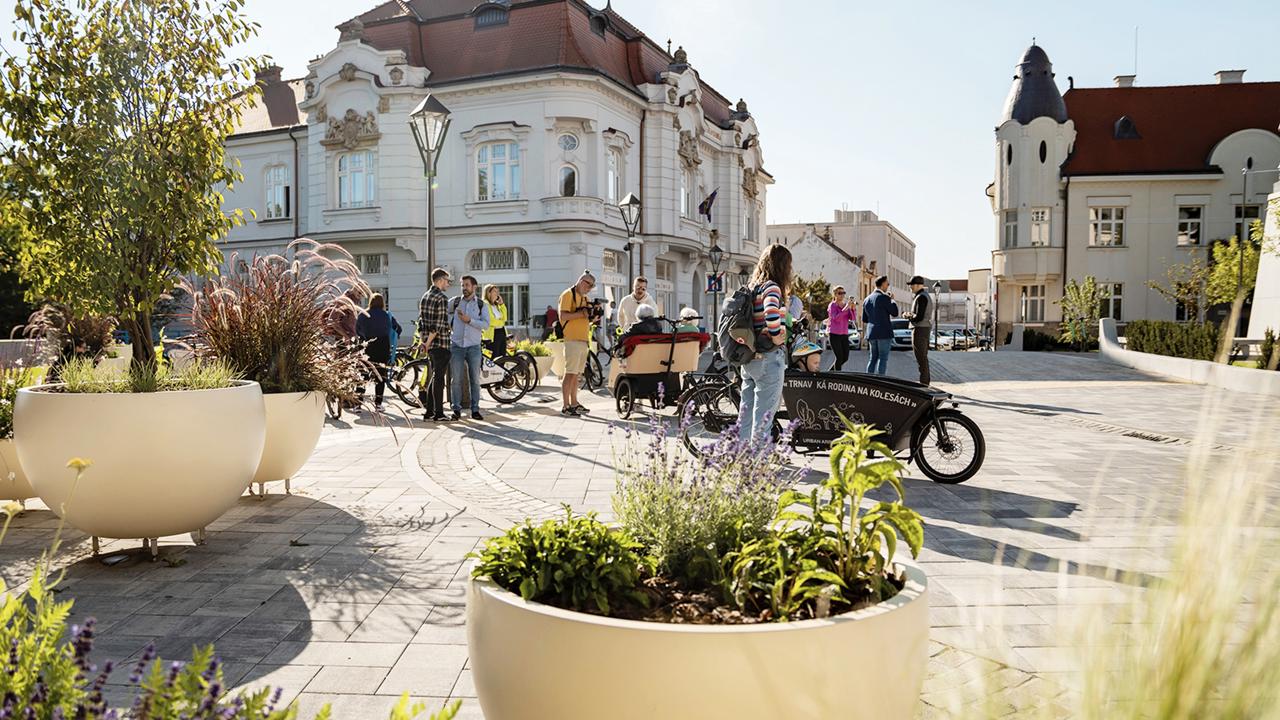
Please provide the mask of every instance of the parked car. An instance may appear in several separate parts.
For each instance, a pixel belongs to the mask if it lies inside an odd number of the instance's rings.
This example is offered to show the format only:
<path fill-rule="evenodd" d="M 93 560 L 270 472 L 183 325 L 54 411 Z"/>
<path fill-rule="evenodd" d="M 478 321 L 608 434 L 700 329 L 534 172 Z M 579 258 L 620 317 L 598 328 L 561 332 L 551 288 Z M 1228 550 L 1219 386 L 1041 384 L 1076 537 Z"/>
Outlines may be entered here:
<path fill-rule="evenodd" d="M 912 347 L 912 331 L 909 321 L 905 319 L 892 319 L 892 326 L 893 335 L 891 347 L 895 350 L 910 350 Z"/>
<path fill-rule="evenodd" d="M 851 347 L 856 349 L 860 347 L 861 333 L 858 327 L 851 323 L 849 327 L 848 335 Z M 818 334 L 818 344 L 825 349 L 830 349 L 828 328 L 825 324 L 819 327 Z"/>

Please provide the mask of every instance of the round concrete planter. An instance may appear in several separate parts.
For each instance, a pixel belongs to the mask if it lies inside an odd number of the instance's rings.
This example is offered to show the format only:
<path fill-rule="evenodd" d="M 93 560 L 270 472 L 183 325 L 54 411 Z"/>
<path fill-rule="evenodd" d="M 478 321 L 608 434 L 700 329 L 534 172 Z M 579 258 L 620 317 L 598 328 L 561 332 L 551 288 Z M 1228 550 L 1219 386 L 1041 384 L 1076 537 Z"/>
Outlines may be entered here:
<path fill-rule="evenodd" d="M 99 359 L 98 366 L 118 374 L 127 374 L 132 360 L 132 344 L 127 345 L 116 345 L 111 347 L 115 353 L 116 357 L 112 357 L 104 356 Z"/>
<path fill-rule="evenodd" d="M 253 477 L 262 454 L 266 422 L 261 390 L 257 383 L 243 381 L 226 389 L 126 394 L 122 393 L 77 394 L 48 391 L 52 385 L 18 390 L 14 421 L 18 457 L 37 495 L 56 513 L 64 512 L 68 524 L 90 535 L 117 538 L 154 538 L 200 530 L 234 506 Z M 75 484 L 75 471 L 66 467 L 68 459 L 79 457 L 93 462 L 80 483 Z"/>
<path fill-rule="evenodd" d="M 0 439 L 0 500 L 13 500 L 22 501 L 36 496 L 19 462 L 14 441 L 10 439 Z"/>
<path fill-rule="evenodd" d="M 550 366 L 550 370 L 558 377 L 563 378 L 565 367 L 565 360 L 564 343 L 561 341 L 549 341 L 544 344 L 551 353 L 549 357 L 551 361 Z"/>
<path fill-rule="evenodd" d="M 263 398 L 266 412 L 266 438 L 260 462 L 252 482 L 262 483 L 289 479 L 305 464 L 316 447 L 324 424 L 325 398 L 323 394 L 314 392 L 265 394 Z"/>
<path fill-rule="evenodd" d="M 829 619 L 744 626 L 681 625 L 609 619 L 527 602 L 483 579 L 469 582 L 466 619 L 471 668 L 480 704 L 486 719 L 626 720 L 728 718 L 743 720 L 790 718 L 843 718 L 910 719 L 915 711 L 927 663 L 929 631 L 926 578 L 920 569 L 907 565 L 907 586 L 896 596 L 875 606 Z"/>
<path fill-rule="evenodd" d="M 537 382 L 539 385 L 551 370 L 554 360 L 551 356 L 534 356 L 537 376 Z"/>

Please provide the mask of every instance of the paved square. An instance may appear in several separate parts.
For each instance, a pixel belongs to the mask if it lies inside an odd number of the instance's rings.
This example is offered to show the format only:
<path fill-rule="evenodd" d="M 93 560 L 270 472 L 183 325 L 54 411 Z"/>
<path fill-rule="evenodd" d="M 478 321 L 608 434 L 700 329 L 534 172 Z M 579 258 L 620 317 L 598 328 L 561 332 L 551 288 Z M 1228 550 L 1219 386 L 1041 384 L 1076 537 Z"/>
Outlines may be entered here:
<path fill-rule="evenodd" d="M 307 718 L 329 702 L 336 718 L 380 718 L 404 691 L 419 699 L 465 698 L 462 718 L 482 718 L 467 665 L 464 613 L 465 556 L 484 538 L 522 519 L 559 513 L 561 503 L 608 514 L 613 488 L 610 397 L 590 397 L 591 418 L 561 418 L 555 388 L 547 383 L 511 409 L 488 409 L 486 422 L 380 427 L 362 416 L 328 424 L 315 455 L 284 496 L 278 483 L 266 499 L 245 498 L 211 528 L 207 545 L 195 546 L 188 537 L 165 539 L 160 562 L 149 562 L 133 540 L 105 542 L 103 556 L 124 558 L 111 566 L 91 557 L 89 538 L 69 530 L 57 562 L 68 570 L 59 598 L 76 600 L 74 617 L 99 619 L 98 659 L 128 659 L 152 641 L 166 660 L 188 657 L 192 646 L 215 642 L 229 681 L 245 688 L 279 684 Z M 1151 378 L 1087 357 L 1064 354 L 935 353 L 935 381 L 964 400 L 988 439 L 987 461 L 977 477 L 958 487 L 928 483 L 911 467 L 907 501 L 927 518 L 926 547 L 919 560 L 931 581 L 932 657 L 921 716 L 942 716 L 947 697 L 982 678 L 1002 693 L 998 705 L 1009 716 L 1056 701 L 1070 682 L 1067 623 L 1079 608 L 1118 604 L 1165 570 L 1180 503 L 1183 464 L 1195 441 L 1208 438 L 1219 453 L 1241 452 L 1252 433 L 1274 438 L 1280 429 L 1280 409 L 1249 397 Z M 24 581 L 58 521 L 39 501 L 31 501 L 0 548 L 0 570 L 10 587 Z M 912 358 L 895 352 L 890 372 L 911 378 Z M 806 461 L 821 470 L 824 456 Z"/>

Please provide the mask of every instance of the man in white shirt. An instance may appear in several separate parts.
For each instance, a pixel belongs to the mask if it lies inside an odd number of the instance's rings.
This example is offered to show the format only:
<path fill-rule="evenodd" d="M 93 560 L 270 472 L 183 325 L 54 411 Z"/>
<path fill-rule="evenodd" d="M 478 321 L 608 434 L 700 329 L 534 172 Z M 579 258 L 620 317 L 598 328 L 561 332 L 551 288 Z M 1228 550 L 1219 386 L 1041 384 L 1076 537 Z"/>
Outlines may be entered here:
<path fill-rule="evenodd" d="M 633 292 L 622 298 L 618 304 L 617 315 L 618 326 L 625 332 L 638 320 L 637 313 L 638 306 L 649 305 L 656 307 L 656 303 L 647 291 L 647 279 L 641 276 L 635 278 L 633 285 Z"/>

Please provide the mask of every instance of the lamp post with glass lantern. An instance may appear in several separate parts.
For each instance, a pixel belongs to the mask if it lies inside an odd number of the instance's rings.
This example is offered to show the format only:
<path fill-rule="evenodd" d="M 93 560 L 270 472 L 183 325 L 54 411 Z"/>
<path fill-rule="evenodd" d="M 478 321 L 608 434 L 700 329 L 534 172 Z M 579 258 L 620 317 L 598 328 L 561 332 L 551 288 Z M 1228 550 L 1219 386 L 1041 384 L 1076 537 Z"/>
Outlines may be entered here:
<path fill-rule="evenodd" d="M 712 267 L 713 321 L 711 327 L 714 328 L 718 327 L 719 295 L 720 281 L 719 268 L 723 258 L 723 250 L 716 244 L 714 236 L 718 234 L 713 230 L 712 244 L 708 254 Z M 713 332 L 713 341 L 716 334 Z"/>
<path fill-rule="evenodd" d="M 424 171 L 427 182 L 428 217 L 427 222 L 427 263 L 428 287 L 430 284 L 430 275 L 436 267 L 434 200 L 434 187 L 438 162 L 450 123 L 450 111 L 433 95 L 429 94 L 414 108 L 409 117 L 409 124 L 424 165 Z"/>
<path fill-rule="evenodd" d="M 627 193 L 618 206 L 622 216 L 628 239 L 623 249 L 628 253 L 628 292 L 634 286 L 634 263 L 632 257 L 632 252 L 636 237 L 641 214 L 642 204 L 639 197 L 632 193 Z"/>

